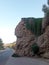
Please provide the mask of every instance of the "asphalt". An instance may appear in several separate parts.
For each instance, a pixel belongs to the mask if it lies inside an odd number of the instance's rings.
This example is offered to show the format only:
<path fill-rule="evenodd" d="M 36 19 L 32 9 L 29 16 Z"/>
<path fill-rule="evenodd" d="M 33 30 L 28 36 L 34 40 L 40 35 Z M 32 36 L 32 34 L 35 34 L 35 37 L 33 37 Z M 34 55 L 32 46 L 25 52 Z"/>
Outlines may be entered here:
<path fill-rule="evenodd" d="M 46 60 L 39 58 L 35 58 L 31 57 L 33 58 L 25 57 L 15 57 L 15 58 L 11 56 L 14 52 L 12 49 L 7 48 L 7 49 L 1 52 L 0 53 L 0 65 L 49 65 L 49 59 L 47 60 Z"/>
<path fill-rule="evenodd" d="M 13 53 L 13 50 L 8 48 L 7 49 L 0 51 L 0 65 L 5 65 L 9 58 Z"/>
<path fill-rule="evenodd" d="M 10 57 L 6 65 L 49 65 L 49 62 L 48 62 L 45 60 L 38 58 L 34 58 L 22 57 L 15 57 L 17 58 Z M 49 60 L 48 59 L 48 61 L 49 61 Z"/>

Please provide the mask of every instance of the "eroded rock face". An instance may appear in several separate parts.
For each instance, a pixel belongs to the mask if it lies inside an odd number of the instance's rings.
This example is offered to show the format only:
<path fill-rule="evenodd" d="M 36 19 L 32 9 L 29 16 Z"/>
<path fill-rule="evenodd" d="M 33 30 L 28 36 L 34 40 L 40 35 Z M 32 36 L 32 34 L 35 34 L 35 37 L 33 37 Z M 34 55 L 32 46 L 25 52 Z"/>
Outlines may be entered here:
<path fill-rule="evenodd" d="M 32 56 L 33 54 L 32 50 L 31 49 L 32 44 L 36 43 L 35 42 L 35 37 L 33 33 L 31 33 L 31 31 L 27 29 L 26 28 L 25 24 L 23 20 L 21 20 L 21 21 L 15 29 L 15 35 L 17 36 L 16 49 L 16 53 L 21 56 Z"/>
<path fill-rule="evenodd" d="M 49 51 L 49 26 L 47 26 L 45 30 L 44 37 L 44 41 L 46 42 L 45 47 L 46 47 L 46 51 Z"/>
<path fill-rule="evenodd" d="M 32 44 L 37 43 L 40 48 L 40 52 L 41 51 L 45 53 L 41 56 L 44 57 L 49 57 L 47 55 L 47 51 L 49 54 L 49 25 L 45 22 L 42 23 L 43 27 L 41 28 L 44 28 L 44 33 L 39 36 L 37 40 L 36 39 L 35 35 L 29 30 L 26 28 L 25 20 L 26 21 L 25 19 L 22 19 L 15 29 L 15 34 L 17 38 L 16 45 L 16 54 L 20 55 L 21 56 L 32 56 L 33 54 L 32 49 L 31 48 Z M 29 21 L 30 23 L 31 24 L 30 20 L 31 21 L 33 20 L 30 19 Z M 45 19 L 45 21 L 46 21 L 46 20 Z M 33 23 L 34 25 L 34 22 Z"/>
<path fill-rule="evenodd" d="M 45 33 L 43 33 L 39 38 L 38 36 L 38 40 L 37 44 L 39 44 L 40 50 L 40 51 L 44 51 L 45 52 L 42 56 L 42 57 L 49 58 L 49 54 L 48 56 L 49 52 L 49 27 L 48 25 L 45 29 Z"/>

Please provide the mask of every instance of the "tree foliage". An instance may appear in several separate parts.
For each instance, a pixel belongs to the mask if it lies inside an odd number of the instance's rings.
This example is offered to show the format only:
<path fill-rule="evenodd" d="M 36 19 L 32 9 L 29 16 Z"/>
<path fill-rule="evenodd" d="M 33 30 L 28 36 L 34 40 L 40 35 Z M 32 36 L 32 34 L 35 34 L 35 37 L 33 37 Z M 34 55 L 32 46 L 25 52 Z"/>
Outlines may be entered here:
<path fill-rule="evenodd" d="M 4 48 L 2 39 L 0 37 L 0 49 L 3 49 Z"/>
<path fill-rule="evenodd" d="M 32 52 L 35 54 L 38 54 L 39 50 L 39 46 L 35 43 L 34 43 L 31 48 L 32 48 Z"/>
<path fill-rule="evenodd" d="M 47 7 L 44 3 L 42 10 L 44 12 L 45 16 L 49 16 L 49 0 L 47 2 L 48 6 Z"/>

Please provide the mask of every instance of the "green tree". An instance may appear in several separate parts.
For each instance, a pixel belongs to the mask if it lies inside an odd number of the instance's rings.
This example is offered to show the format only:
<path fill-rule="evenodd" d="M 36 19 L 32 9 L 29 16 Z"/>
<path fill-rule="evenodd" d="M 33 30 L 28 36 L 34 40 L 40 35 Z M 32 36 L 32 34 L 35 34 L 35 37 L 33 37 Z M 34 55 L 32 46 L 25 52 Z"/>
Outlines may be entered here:
<path fill-rule="evenodd" d="M 49 0 L 47 2 L 48 6 L 49 4 Z"/>
<path fill-rule="evenodd" d="M 0 37 L 0 49 L 3 49 L 4 48 L 2 39 Z"/>

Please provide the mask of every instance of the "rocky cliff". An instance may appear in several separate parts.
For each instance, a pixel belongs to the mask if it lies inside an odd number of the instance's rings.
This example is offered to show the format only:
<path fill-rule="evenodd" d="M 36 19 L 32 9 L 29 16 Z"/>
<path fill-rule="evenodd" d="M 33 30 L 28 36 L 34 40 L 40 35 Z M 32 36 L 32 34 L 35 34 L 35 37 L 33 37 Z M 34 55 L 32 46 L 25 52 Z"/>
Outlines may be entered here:
<path fill-rule="evenodd" d="M 16 54 L 20 55 L 20 56 L 33 56 L 33 53 L 31 47 L 34 43 L 37 43 L 40 49 L 40 51 L 43 51 L 44 53 L 42 54 L 42 57 L 46 57 L 47 58 L 48 55 L 49 55 L 49 25 L 45 23 L 47 22 L 47 20 L 45 22 L 44 21 L 42 21 L 42 26 L 41 26 L 41 30 L 43 30 L 43 25 L 45 29 L 44 32 L 37 37 L 38 39 L 36 39 L 36 35 L 34 34 L 34 32 L 32 32 L 30 29 L 26 28 L 26 21 L 28 21 L 29 22 L 29 24 L 33 24 L 34 27 L 34 23 L 35 23 L 34 18 L 22 18 L 19 24 L 17 25 L 17 27 L 15 28 L 15 34 L 17 38 L 17 41 L 16 41 Z M 44 22 L 44 25 L 43 22 Z M 45 26 L 45 25 L 47 25 Z M 49 58 L 49 57 L 48 58 Z"/>

